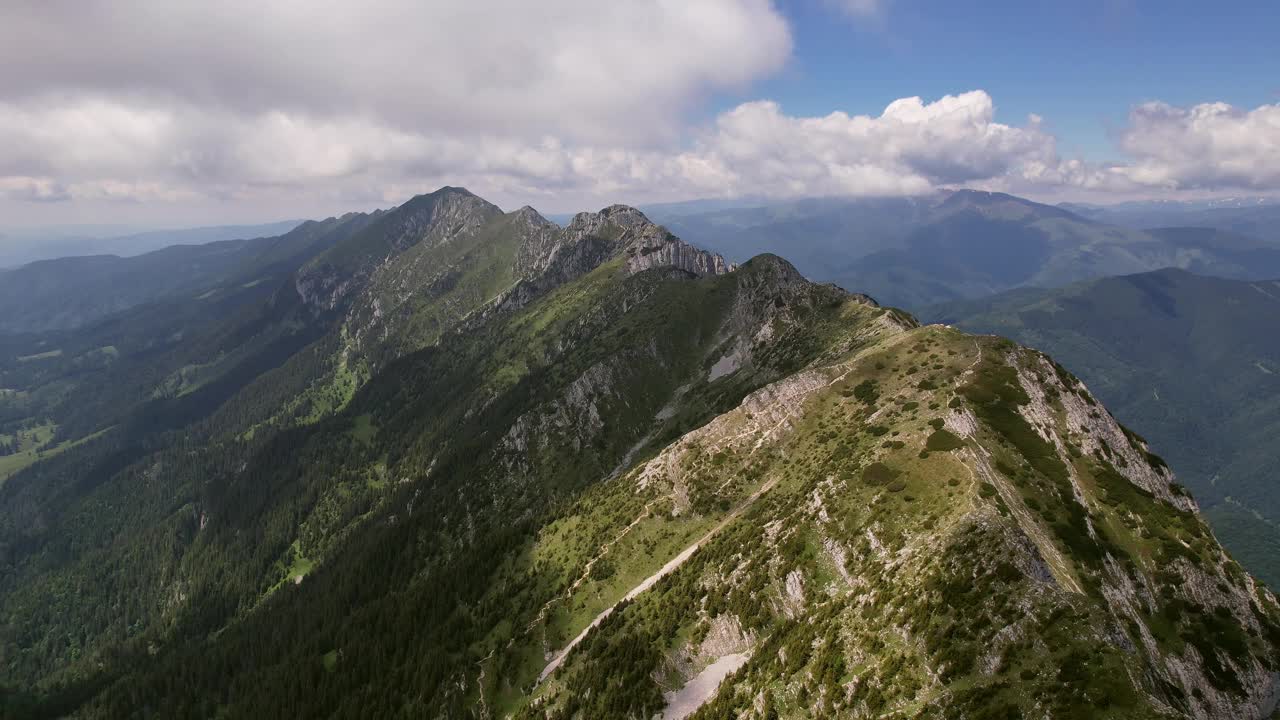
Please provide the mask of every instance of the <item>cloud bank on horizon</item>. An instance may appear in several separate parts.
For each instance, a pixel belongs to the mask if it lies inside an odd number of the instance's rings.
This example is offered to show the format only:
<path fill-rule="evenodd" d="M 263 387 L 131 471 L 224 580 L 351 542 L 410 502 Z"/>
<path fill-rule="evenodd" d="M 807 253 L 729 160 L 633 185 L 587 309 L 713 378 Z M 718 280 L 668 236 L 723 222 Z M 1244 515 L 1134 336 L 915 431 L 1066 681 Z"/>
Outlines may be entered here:
<path fill-rule="evenodd" d="M 231 203 L 290 209 L 392 202 L 443 184 L 461 184 L 500 202 L 548 202 L 557 209 L 617 200 L 637 202 L 723 196 L 900 195 L 962 185 L 1030 194 L 1208 191 L 1280 191 L 1280 103 L 1244 109 L 1217 102 L 1178 107 L 1155 101 L 1135 105 L 1116 136 L 1121 159 L 1104 165 L 1062 156 L 1048 123 L 1033 115 L 1017 123 L 997 120 L 997 99 L 976 88 L 929 100 L 909 96 L 892 102 L 878 115 L 833 112 L 822 116 L 793 116 L 769 99 L 747 100 L 702 120 L 709 96 L 750 93 L 752 82 L 784 70 L 794 46 L 787 18 L 769 0 L 666 0 L 601 4 L 584 0 L 475 0 L 459 8 L 398 0 L 374 0 L 317 11 L 311 3 L 187 3 L 89 0 L 77 3 L 21 1 L 0 12 L 0 64 L 21 70 L 0 75 L 0 202 L 38 217 L 51 204 L 107 208 L 124 204 L 157 203 L 184 208 Z M 860 18 L 880 14 L 883 1 L 829 0 L 834 14 Z"/>

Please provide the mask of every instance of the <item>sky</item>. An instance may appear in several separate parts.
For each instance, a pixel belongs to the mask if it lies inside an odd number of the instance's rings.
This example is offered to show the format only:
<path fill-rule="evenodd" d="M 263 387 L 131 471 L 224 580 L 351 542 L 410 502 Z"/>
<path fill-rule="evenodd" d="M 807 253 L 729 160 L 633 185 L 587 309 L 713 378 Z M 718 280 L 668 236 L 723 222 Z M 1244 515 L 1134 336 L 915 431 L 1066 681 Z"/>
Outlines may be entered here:
<path fill-rule="evenodd" d="M 1274 48 L 1280 3 L 1118 0 L 615 0 L 469 0 L 464 4 L 410 0 L 227 0 L 217 3 L 173 3 L 166 0 L 9 0 L 0 8 L 0 223 L 12 226 L 107 224 L 154 226 L 222 224 L 329 215 L 391 205 L 443 185 L 462 185 L 510 210 L 527 203 L 548 213 L 696 198 L 912 195 L 958 186 L 999 190 L 1044 200 L 1108 201 L 1280 193 L 1280 53 Z"/>

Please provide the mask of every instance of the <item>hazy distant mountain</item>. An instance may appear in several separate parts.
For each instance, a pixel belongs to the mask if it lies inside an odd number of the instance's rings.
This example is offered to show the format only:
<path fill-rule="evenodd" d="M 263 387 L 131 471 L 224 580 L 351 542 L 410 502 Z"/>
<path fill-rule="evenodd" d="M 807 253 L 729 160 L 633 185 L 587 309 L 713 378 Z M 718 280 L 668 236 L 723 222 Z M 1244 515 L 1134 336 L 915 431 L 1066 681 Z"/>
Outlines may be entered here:
<path fill-rule="evenodd" d="M 1074 377 L 1043 354 L 998 338 L 929 325 L 831 285 L 810 282 L 779 256 L 762 254 L 738 266 L 683 241 L 625 205 L 579 214 L 559 228 L 528 207 L 508 213 L 460 188 L 445 188 L 381 213 L 319 222 L 263 282 L 224 283 L 197 296 L 171 294 L 75 331 L 0 338 L 0 635 L 0 715 L 10 717 L 650 718 L 696 710 L 698 718 L 918 717 L 1257 720 L 1270 714 L 1277 694 L 1280 605 L 1224 552 L 1156 450 L 1122 427 Z"/>
<path fill-rule="evenodd" d="M 1182 226 L 1211 228 L 1268 241 L 1280 243 L 1280 198 L 1232 198 L 1198 201 L 1156 201 L 1132 202 L 1106 206 L 1065 203 L 1059 206 L 1094 220 L 1139 229 Z"/>
<path fill-rule="evenodd" d="M 744 260 L 764 251 L 785 255 L 807 276 L 830 280 L 833 269 L 882 249 L 900 246 L 913 226 L 923 221 L 938 197 L 924 198 L 811 199 L 700 210 L 701 204 L 697 202 L 667 206 L 655 206 L 647 210 L 655 221 L 665 225 L 681 236 L 737 260 Z"/>
<path fill-rule="evenodd" d="M 203 244 L 218 241 L 275 236 L 288 232 L 302 221 L 291 220 L 255 225 L 235 225 L 135 232 L 130 232 L 108 226 L 90 226 L 41 228 L 0 228 L 0 269 L 17 267 L 34 261 L 76 256 L 103 255 L 131 256 L 175 245 Z"/>
<path fill-rule="evenodd" d="M 917 198 L 804 200 L 758 207 L 748 207 L 657 217 L 679 234 L 736 260 L 766 251 L 790 257 L 805 275 L 863 291 L 888 304 L 914 309 L 945 301 L 976 298 L 1021 286 L 1055 287 L 1086 279 L 1172 267 L 1242 279 L 1257 279 L 1280 275 L 1280 245 L 1207 228 L 1151 232 L 1097 222 L 1060 207 L 1049 206 L 1005 194 L 963 190 Z"/>
<path fill-rule="evenodd" d="M 764 199 L 747 196 L 732 198 L 712 198 L 652 204 L 642 206 L 641 210 L 651 217 L 670 218 L 703 214 L 725 210 L 736 210 L 746 208 L 764 207 L 770 204 Z"/>
<path fill-rule="evenodd" d="M 1218 209 L 1245 209 L 1280 204 L 1280 198 L 1260 196 L 1227 197 L 1185 200 L 1171 199 L 1157 199 L 1111 203 L 1061 202 L 1057 206 L 1085 216 L 1096 213 L 1115 213 L 1160 212 L 1195 212 Z"/>
<path fill-rule="evenodd" d="M 1022 289 L 974 301 L 951 304 L 925 312 L 924 317 L 975 332 L 997 333 L 1047 352 L 1078 374 L 1120 419 L 1153 441 L 1204 505 L 1218 536 L 1246 566 L 1280 586 L 1280 281 L 1247 282 L 1199 276 L 1175 269 L 1088 282 L 1054 290 Z"/>
<path fill-rule="evenodd" d="M 113 255 L 88 255 L 36 261 L 20 267 L 0 271 L 0 333 L 27 332 L 73 328 L 145 302 L 176 293 L 195 295 L 229 281 L 252 282 L 275 270 L 275 264 L 289 261 L 291 255 L 311 249 L 309 243 L 315 232 L 315 223 L 288 223 L 297 229 L 276 237 L 211 241 L 194 245 L 174 245 L 128 257 Z M 178 237 L 196 240 L 228 234 L 229 228 L 203 228 L 183 231 L 139 235 L 112 240 L 118 245 L 131 243 L 134 248 Z"/>

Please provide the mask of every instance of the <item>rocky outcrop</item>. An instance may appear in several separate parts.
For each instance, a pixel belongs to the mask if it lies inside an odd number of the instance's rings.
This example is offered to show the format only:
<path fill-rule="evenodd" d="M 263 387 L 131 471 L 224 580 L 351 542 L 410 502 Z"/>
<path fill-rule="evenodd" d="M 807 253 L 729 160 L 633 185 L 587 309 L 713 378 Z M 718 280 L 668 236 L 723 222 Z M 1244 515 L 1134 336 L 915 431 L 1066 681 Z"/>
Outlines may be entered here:
<path fill-rule="evenodd" d="M 717 255 L 691 246 L 649 220 L 639 210 L 625 205 L 614 205 L 595 213 L 585 212 L 577 214 L 563 230 L 554 233 L 554 227 L 530 208 L 523 208 L 518 212 L 521 222 L 532 228 L 527 242 L 522 245 L 517 262 L 518 278 L 515 284 L 492 301 L 474 321 L 478 322 L 494 314 L 519 309 L 552 289 L 588 273 L 616 258 L 622 258 L 625 272 L 632 274 L 655 269 L 674 269 L 696 276 L 716 275 L 730 272 L 737 267 Z"/>
<path fill-rule="evenodd" d="M 549 262 L 561 239 L 561 229 L 541 215 L 531 207 L 525 206 L 510 215 L 513 222 L 513 229 L 522 235 L 514 268 L 516 276 L 522 278 L 531 277 L 543 272 L 547 269 Z"/>
<path fill-rule="evenodd" d="M 642 234 L 626 248 L 626 269 L 628 273 L 633 274 L 657 267 L 673 267 L 699 276 L 723 274 L 732 270 L 734 266 L 724 260 L 721 256 L 698 249 L 674 237 L 661 228 L 657 228 L 659 232 Z"/>
<path fill-rule="evenodd" d="M 637 209 L 623 205 L 614 205 L 595 213 L 578 213 L 566 229 L 567 244 L 574 245 L 589 239 L 604 240 L 611 257 L 621 253 L 624 257 L 626 272 L 633 274 L 660 267 L 673 267 L 698 276 L 720 274 L 732 271 L 735 267 L 720 256 L 694 247 L 680 240 L 664 228 L 653 223 Z"/>

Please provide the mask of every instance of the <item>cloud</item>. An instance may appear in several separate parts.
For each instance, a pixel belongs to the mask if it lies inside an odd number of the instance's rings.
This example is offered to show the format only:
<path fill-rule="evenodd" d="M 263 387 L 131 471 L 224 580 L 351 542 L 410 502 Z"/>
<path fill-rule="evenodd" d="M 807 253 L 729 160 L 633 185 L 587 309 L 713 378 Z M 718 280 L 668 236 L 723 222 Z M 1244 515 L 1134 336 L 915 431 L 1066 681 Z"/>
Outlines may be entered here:
<path fill-rule="evenodd" d="M 24 71 L 0 74 L 0 175 L 4 199 L 187 200 L 197 197 L 284 203 L 299 196 L 331 198 L 336 210 L 356 200 L 385 204 L 438 183 L 467 183 L 509 197 L 591 183 L 581 172 L 595 168 L 617 171 L 640 162 L 634 156 L 680 146 L 689 112 L 716 92 L 736 92 L 786 64 L 791 48 L 790 28 L 770 0 L 623 0 L 604 4 L 589 0 L 473 0 L 465 4 L 390 0 L 350 3 L 260 2 L 172 3 L 165 0 L 19 2 L 0 24 L 0 65 Z M 598 178 L 601 187 L 617 187 L 624 178 Z"/>
<path fill-rule="evenodd" d="M 902 195 L 961 185 L 1043 194 L 1061 191 L 1136 192 L 1153 189 L 1280 188 L 1280 105 L 1246 111 L 1215 103 L 1183 109 L 1157 103 L 1136 106 L 1119 141 L 1126 161 L 1103 165 L 1058 156 L 1055 140 L 1034 114 L 1021 122 L 999 121 L 994 99 L 981 89 L 930 100 L 911 96 L 891 102 L 880 114 L 799 116 L 768 100 L 746 101 L 694 126 L 688 120 L 707 96 L 740 91 L 786 64 L 792 42 L 786 22 L 769 0 L 629 0 L 605 4 L 582 0 L 477 0 L 445 10 L 439 4 L 389 0 L 316 9 L 311 3 L 192 2 L 19 2 L 0 26 L 0 63 L 25 71 L 0 74 L 0 196 L 7 212 L 59 200 L 59 212 L 81 207 L 256 207 L 279 217 L 389 204 L 445 184 L 464 185 L 505 205 L 529 202 L 552 209 L 709 196 Z M 843 0 L 849 13 L 873 14 L 883 10 L 883 1 Z"/>
<path fill-rule="evenodd" d="M 66 185 L 71 197 L 106 198 L 136 192 L 140 199 L 178 198 L 201 192 L 227 197 L 329 186 L 363 197 L 386 195 L 414 182 L 467 183 L 478 191 L 508 195 L 647 196 L 766 194 L 781 195 L 828 194 L 883 195 L 922 193 L 942 184 L 959 184 L 1000 175 L 1029 162 L 1052 163 L 1054 141 L 1033 122 L 1023 129 L 995 122 L 993 101 L 985 92 L 975 91 L 926 103 L 919 98 L 896 100 L 877 117 L 838 112 L 822 117 L 788 117 L 775 102 L 747 102 L 720 115 L 687 149 L 640 149 L 620 144 L 566 143 L 552 135 L 533 142 L 511 136 L 404 131 L 364 116 L 316 117 L 272 111 L 248 115 L 184 105 L 131 105 L 103 99 L 56 102 L 33 108 L 0 105 L 0 147 L 13 148 L 0 156 L 0 173 L 88 178 Z"/>
<path fill-rule="evenodd" d="M 1134 107 L 1129 116 L 1129 126 L 1121 136 L 1120 147 L 1133 159 L 1131 163 L 1116 169 L 1116 173 L 1137 185 L 1175 189 L 1223 189 L 1280 190 L 1280 104 L 1263 105 L 1251 110 L 1243 110 L 1224 103 L 1207 103 L 1181 109 L 1156 101 Z"/>
<path fill-rule="evenodd" d="M 787 23 L 768 0 L 622 0 L 603 4 L 592 0 L 474 0 L 463 3 L 380 0 L 324 3 L 233 0 L 205 3 L 176 3 L 165 0 L 84 0 L 80 2 L 19 0 L 0 26 L 0 66 L 24 70 L 0 75 L 0 98 L 13 102 L 58 91 L 137 97 L 249 115 L 271 109 L 290 115 L 326 116 L 363 115 L 403 131 L 429 129 L 444 135 L 477 132 L 530 138 L 550 133 L 582 142 L 649 141 L 678 131 L 682 109 L 707 92 L 741 87 L 785 63 L 792 45 Z"/>
<path fill-rule="evenodd" d="M 9 177 L 0 177 L 0 198 L 22 201 L 37 202 L 59 202 L 71 199 L 70 193 L 51 178 L 11 176 Z"/>
<path fill-rule="evenodd" d="M 704 177 L 731 194 L 820 194 L 887 195 L 923 193 L 941 185 L 961 184 L 1002 175 L 1026 163 L 1054 163 L 1054 140 L 1033 121 L 1021 128 L 994 122 L 995 106 L 989 94 L 979 90 L 926 102 L 917 97 L 895 100 L 877 117 L 836 112 L 823 117 L 790 117 L 773 102 L 745 103 L 719 117 L 714 131 L 704 138 L 697 149 L 681 157 L 685 166 L 704 168 Z"/>

